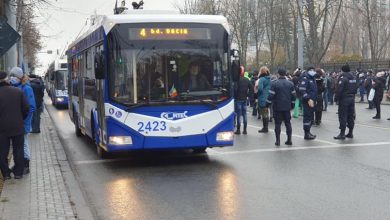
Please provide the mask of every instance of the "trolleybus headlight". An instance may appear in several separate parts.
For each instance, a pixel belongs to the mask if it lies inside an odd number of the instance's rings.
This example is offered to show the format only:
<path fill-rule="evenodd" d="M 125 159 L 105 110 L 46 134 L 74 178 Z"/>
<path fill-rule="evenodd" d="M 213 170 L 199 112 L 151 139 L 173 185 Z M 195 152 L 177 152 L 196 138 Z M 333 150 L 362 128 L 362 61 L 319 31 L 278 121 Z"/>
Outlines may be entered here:
<path fill-rule="evenodd" d="M 63 102 L 64 100 L 64 98 L 60 97 L 56 98 L 56 101 L 59 102 Z"/>
<path fill-rule="evenodd" d="M 217 141 L 233 141 L 233 139 L 234 135 L 232 131 L 228 131 L 230 132 L 221 132 L 217 133 L 216 140 Z"/>
<path fill-rule="evenodd" d="M 109 138 L 109 143 L 113 145 L 131 145 L 133 144 L 131 136 L 112 136 L 110 137 Z"/>

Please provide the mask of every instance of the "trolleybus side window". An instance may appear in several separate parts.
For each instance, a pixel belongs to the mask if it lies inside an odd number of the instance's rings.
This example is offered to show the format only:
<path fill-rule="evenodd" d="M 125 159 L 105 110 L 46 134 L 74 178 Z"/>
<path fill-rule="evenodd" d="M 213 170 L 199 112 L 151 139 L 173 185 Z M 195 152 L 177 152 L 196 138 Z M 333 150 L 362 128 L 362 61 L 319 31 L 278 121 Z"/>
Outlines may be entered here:
<path fill-rule="evenodd" d="M 89 48 L 85 53 L 85 70 L 84 82 L 85 98 L 91 100 L 96 101 L 96 81 L 93 69 L 93 64 L 94 64 L 93 60 L 94 56 L 94 51 L 93 53 L 94 46 L 93 48 Z"/>

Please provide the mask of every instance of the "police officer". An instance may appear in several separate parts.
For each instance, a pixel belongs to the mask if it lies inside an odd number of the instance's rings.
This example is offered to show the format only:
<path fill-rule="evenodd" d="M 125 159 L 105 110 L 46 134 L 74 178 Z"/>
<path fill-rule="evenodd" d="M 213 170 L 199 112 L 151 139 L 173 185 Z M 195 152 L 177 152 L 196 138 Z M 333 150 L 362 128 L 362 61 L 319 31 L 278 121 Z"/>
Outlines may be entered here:
<path fill-rule="evenodd" d="M 287 138 L 286 145 L 292 145 L 292 136 L 291 115 L 290 111 L 295 105 L 296 93 L 294 85 L 291 81 L 287 80 L 286 75 L 286 70 L 281 67 L 278 71 L 279 76 L 278 80 L 274 81 L 272 84 L 267 101 L 267 106 L 273 105 L 275 125 L 275 132 L 276 140 L 275 145 L 280 146 L 281 123 L 284 122 L 286 127 Z"/>
<path fill-rule="evenodd" d="M 347 137 L 349 138 L 353 138 L 354 121 L 355 107 L 355 95 L 357 92 L 357 81 L 354 75 L 350 73 L 350 69 L 349 65 L 342 66 L 342 72 L 338 80 L 338 84 L 336 92 L 335 99 L 336 103 L 338 103 L 338 112 L 340 127 L 340 134 L 333 138 L 339 140 L 343 140 Z M 346 126 L 349 128 L 349 134 L 345 135 Z"/>
<path fill-rule="evenodd" d="M 312 140 L 316 138 L 316 135 L 311 134 L 310 130 L 314 119 L 315 104 L 317 99 L 317 85 L 315 79 L 317 72 L 316 72 L 314 67 L 309 67 L 306 72 L 302 77 L 299 87 L 299 92 L 301 93 L 302 97 L 302 102 L 304 114 L 303 119 L 303 126 L 305 134 L 304 137 L 305 140 Z"/>

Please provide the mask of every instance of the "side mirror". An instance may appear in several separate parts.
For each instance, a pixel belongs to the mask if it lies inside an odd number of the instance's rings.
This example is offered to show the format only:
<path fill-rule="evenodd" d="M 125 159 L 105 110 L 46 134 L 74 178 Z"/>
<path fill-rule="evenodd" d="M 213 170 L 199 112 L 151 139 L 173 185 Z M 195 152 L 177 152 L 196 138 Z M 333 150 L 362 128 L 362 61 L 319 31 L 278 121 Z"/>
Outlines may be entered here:
<path fill-rule="evenodd" d="M 232 66 L 231 68 L 233 81 L 235 82 L 239 81 L 240 77 L 241 68 L 240 67 L 240 62 L 236 60 L 233 60 L 232 62 Z"/>
<path fill-rule="evenodd" d="M 95 78 L 98 79 L 105 79 L 104 68 L 104 58 L 102 54 L 101 53 L 97 53 L 96 52 L 94 60 L 95 59 L 94 63 L 95 67 Z"/>

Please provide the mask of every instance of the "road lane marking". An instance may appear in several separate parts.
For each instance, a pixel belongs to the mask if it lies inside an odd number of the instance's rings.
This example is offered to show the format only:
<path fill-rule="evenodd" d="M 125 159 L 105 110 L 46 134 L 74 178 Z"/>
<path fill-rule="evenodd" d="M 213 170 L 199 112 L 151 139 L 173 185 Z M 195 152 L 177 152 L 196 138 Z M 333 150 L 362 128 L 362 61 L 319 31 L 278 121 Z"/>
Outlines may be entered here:
<path fill-rule="evenodd" d="M 375 143 L 366 143 L 344 144 L 337 144 L 317 146 L 293 147 L 272 148 L 260 149 L 249 150 L 235 151 L 231 151 L 223 152 L 211 149 L 207 149 L 207 154 L 197 154 L 175 155 L 171 155 L 167 157 L 171 158 L 198 157 L 210 156 L 241 155 L 257 153 L 275 152 L 292 151 L 312 150 L 319 149 L 332 149 L 352 147 L 372 147 L 388 145 L 390 146 L 390 142 L 377 142 Z M 94 164 L 109 163 L 114 162 L 129 161 L 134 158 L 129 158 L 107 159 L 90 160 L 78 161 L 72 161 L 76 165 L 85 165 Z"/>
<path fill-rule="evenodd" d="M 390 147 L 390 142 L 378 142 L 376 143 L 366 143 L 346 144 L 325 145 L 319 146 L 315 146 L 295 147 L 289 147 L 277 148 L 257 149 L 251 150 L 235 151 L 221 152 L 220 151 L 218 155 L 215 156 L 222 155 L 229 155 L 246 154 L 257 153 L 270 152 L 291 151 L 307 150 L 318 149 L 329 149 L 336 148 L 357 147 L 369 147 L 376 146 L 389 145 Z"/>
<path fill-rule="evenodd" d="M 332 145 L 336 145 L 337 143 L 332 142 L 324 140 L 322 140 L 317 138 L 311 141 L 318 142 L 319 142 Z M 304 139 L 304 136 L 293 134 L 291 135 L 294 137 L 295 137 L 299 138 Z M 261 127 L 256 126 L 248 124 L 248 127 L 256 128 L 257 129 L 261 129 Z M 273 132 L 274 131 L 273 129 L 269 129 L 269 131 Z M 283 134 L 287 134 L 286 133 L 282 131 L 281 133 Z"/>

